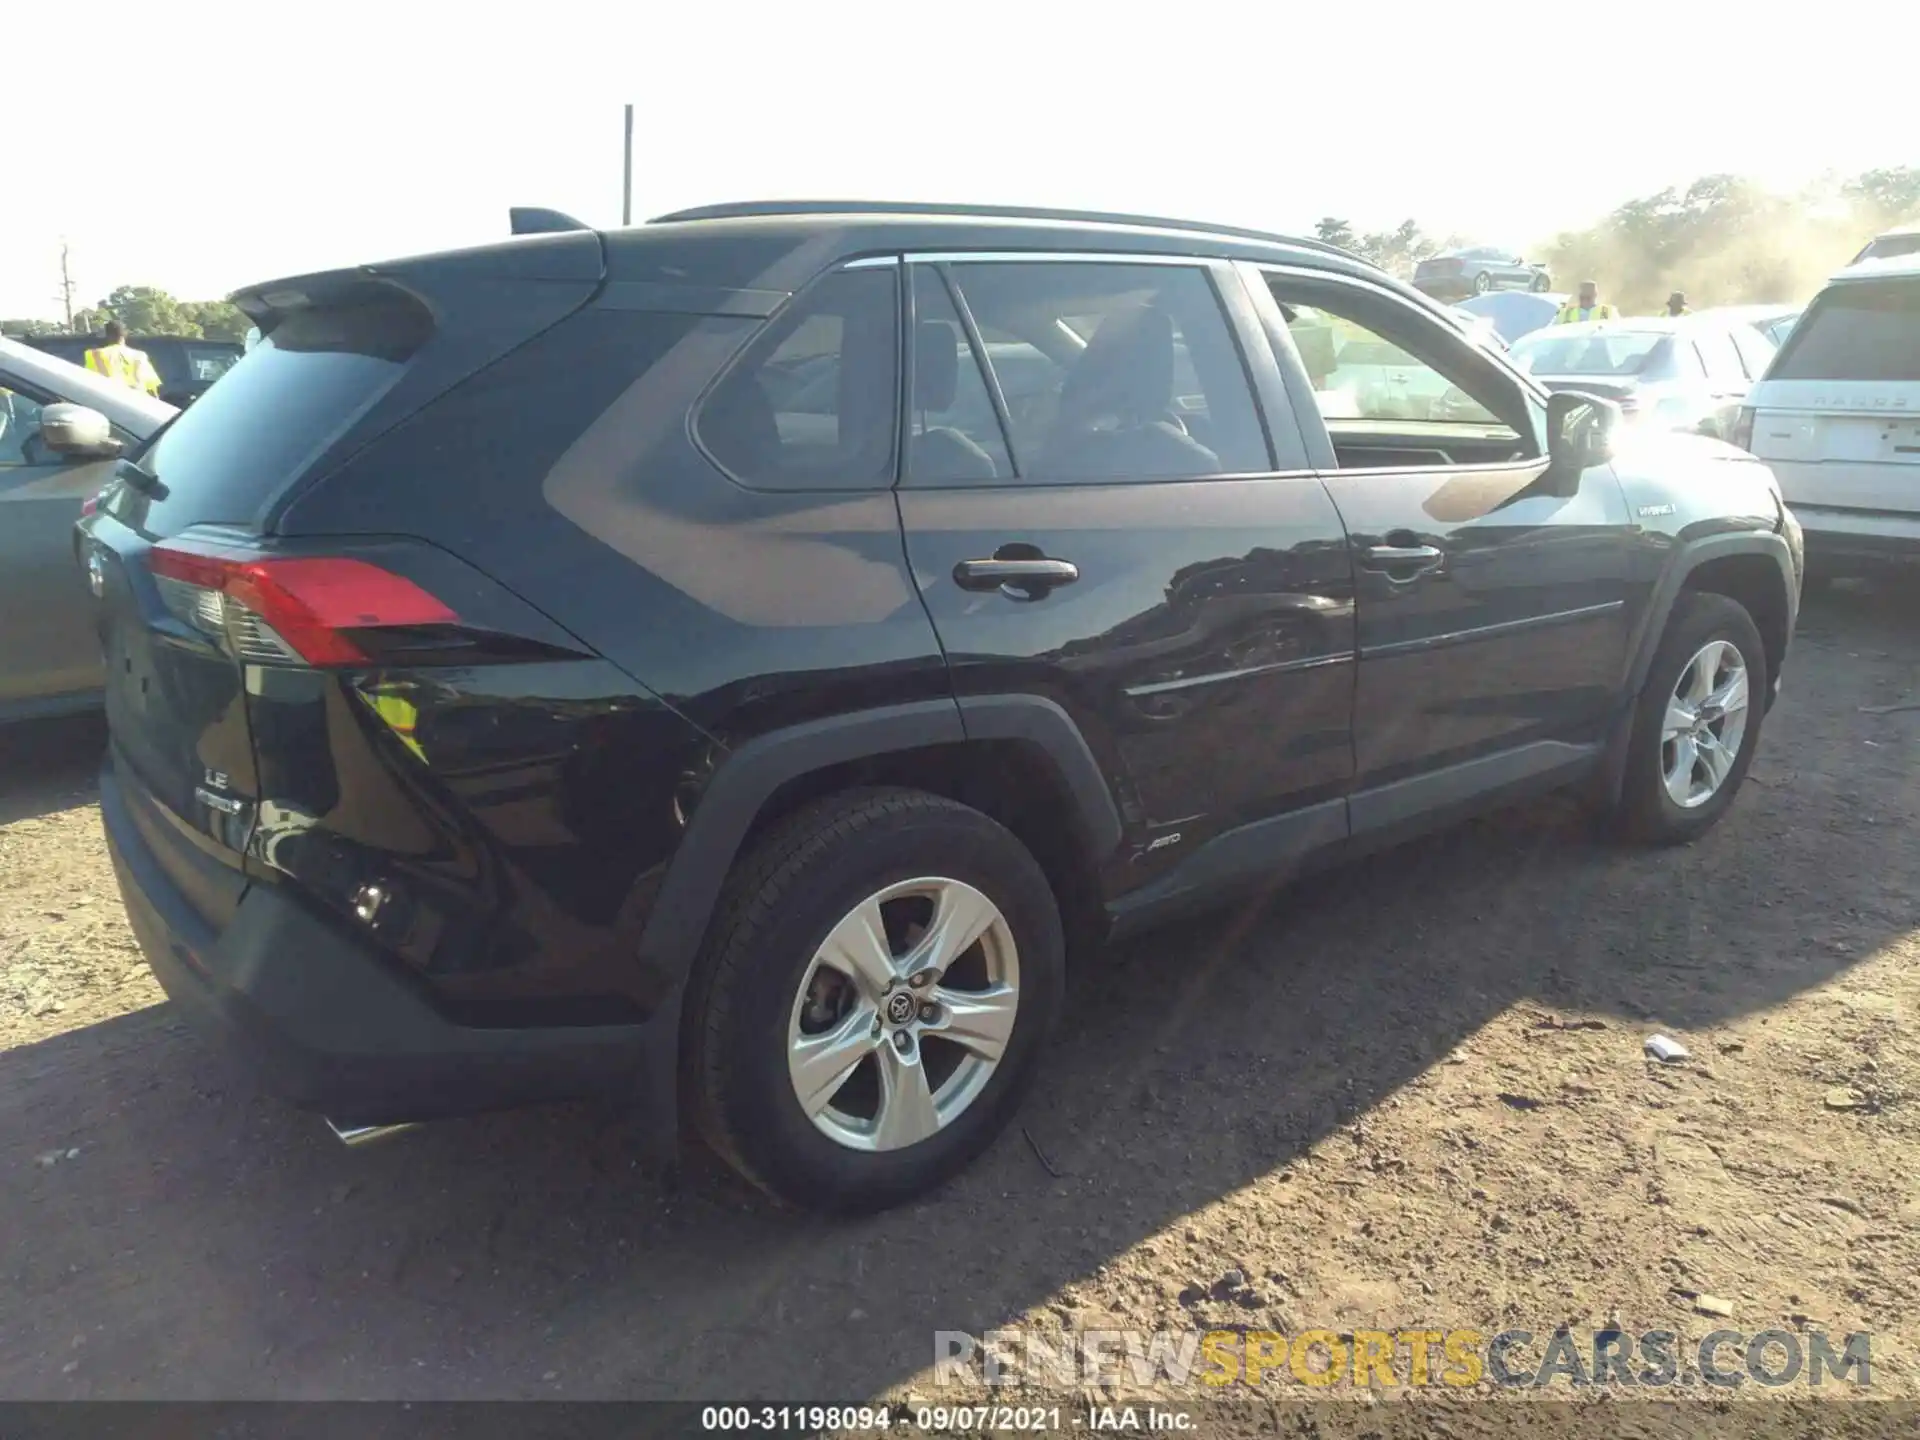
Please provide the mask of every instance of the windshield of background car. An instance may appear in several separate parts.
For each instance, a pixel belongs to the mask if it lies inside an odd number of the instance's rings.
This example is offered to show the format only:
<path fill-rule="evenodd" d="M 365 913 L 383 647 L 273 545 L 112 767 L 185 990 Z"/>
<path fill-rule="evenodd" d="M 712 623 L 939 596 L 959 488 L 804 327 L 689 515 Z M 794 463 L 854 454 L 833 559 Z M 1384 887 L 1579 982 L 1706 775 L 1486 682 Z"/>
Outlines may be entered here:
<path fill-rule="evenodd" d="M 1633 376 L 1645 371 L 1672 338 L 1663 332 L 1609 331 L 1570 335 L 1540 331 L 1516 341 L 1509 352 L 1513 363 L 1530 373 L 1548 375 Z"/>
<path fill-rule="evenodd" d="M 1818 298 L 1795 326 L 1769 372 L 1768 379 L 1807 380 L 1920 381 L 1920 276 L 1903 279 L 1835 285 Z"/>

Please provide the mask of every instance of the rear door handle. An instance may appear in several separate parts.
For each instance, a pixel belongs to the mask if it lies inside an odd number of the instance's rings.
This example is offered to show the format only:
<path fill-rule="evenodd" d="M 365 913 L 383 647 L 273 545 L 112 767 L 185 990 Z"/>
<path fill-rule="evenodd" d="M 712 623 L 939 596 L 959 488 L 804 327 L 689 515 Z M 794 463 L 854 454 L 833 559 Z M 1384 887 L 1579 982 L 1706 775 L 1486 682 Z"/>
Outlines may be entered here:
<path fill-rule="evenodd" d="M 999 558 L 962 560 L 955 565 L 953 575 L 956 584 L 963 589 L 976 592 L 999 590 L 1014 599 L 1039 599 L 1056 586 L 1072 583 L 1080 577 L 1077 566 L 1066 560 L 1041 557 L 1037 558 Z"/>

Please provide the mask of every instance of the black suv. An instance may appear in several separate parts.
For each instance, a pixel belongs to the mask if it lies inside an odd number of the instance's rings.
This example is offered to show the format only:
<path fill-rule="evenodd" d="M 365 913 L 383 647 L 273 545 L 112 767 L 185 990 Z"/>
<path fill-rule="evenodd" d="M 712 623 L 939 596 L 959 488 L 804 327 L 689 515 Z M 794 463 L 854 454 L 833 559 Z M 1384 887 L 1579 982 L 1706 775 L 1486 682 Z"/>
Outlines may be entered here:
<path fill-rule="evenodd" d="M 1704 437 L 1649 436 L 1637 452 L 1606 400 L 1543 393 L 1408 285 L 1317 243 L 1166 220 L 960 207 L 790 203 L 714 207 L 603 235 L 582 227 L 259 287 L 237 296 L 266 338 L 121 473 L 76 538 L 99 598 L 112 736 L 101 806 L 132 925 L 168 993 L 240 1043 L 279 1091 L 345 1126 L 381 1126 L 560 1096 L 641 1096 L 667 1140 L 682 1117 L 767 1190 L 804 1205 L 853 1210 L 898 1202 L 963 1167 L 1008 1121 L 1061 1008 L 1067 957 L 1167 916 L 1547 787 L 1580 785 L 1633 836 L 1660 843 L 1700 836 L 1733 801 L 1774 696 L 1799 604 L 1800 536 L 1763 464 Z"/>

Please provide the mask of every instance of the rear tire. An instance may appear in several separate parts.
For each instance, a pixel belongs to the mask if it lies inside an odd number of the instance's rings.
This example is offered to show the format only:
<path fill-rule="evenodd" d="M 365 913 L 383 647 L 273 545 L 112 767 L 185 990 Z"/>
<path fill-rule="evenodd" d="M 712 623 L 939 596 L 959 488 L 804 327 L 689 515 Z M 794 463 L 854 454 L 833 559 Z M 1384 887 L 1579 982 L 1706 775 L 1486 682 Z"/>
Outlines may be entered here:
<path fill-rule="evenodd" d="M 940 796 L 891 787 L 843 793 L 807 807 L 771 829 L 730 876 L 694 976 L 683 1037 L 685 1088 L 695 1125 L 720 1156 L 766 1192 L 798 1207 L 846 1213 L 871 1212 L 904 1202 L 952 1177 L 992 1142 L 1021 1102 L 1063 1002 L 1065 950 L 1060 914 L 1044 872 L 1019 840 L 988 816 Z M 978 924 L 986 928 L 958 950 L 943 941 L 950 925 L 963 938 Z"/>
<path fill-rule="evenodd" d="M 1758 743 L 1770 679 L 1764 645 L 1749 612 L 1731 598 L 1711 592 L 1685 591 L 1676 602 L 1637 705 L 1617 815 L 1618 826 L 1627 838 L 1644 844 L 1669 845 L 1692 841 L 1713 827 L 1730 806 L 1745 777 Z"/>
<path fill-rule="evenodd" d="M 1492 280 L 1489 273 L 1483 271 L 1476 275 L 1473 284 L 1474 295 L 1484 295 L 1492 289 Z"/>

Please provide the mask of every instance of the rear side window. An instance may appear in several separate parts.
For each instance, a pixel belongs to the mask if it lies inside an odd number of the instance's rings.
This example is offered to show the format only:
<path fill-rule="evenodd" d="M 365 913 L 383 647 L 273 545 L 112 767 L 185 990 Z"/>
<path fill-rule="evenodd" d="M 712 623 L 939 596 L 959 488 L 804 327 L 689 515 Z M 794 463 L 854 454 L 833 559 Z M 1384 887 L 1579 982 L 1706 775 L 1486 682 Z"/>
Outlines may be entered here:
<path fill-rule="evenodd" d="M 912 356 L 913 395 L 908 428 L 908 482 L 922 485 L 989 484 L 1011 480 L 1014 468 L 980 364 L 942 275 L 931 265 L 915 265 L 914 272 L 915 323 Z"/>
<path fill-rule="evenodd" d="M 195 522 L 252 522 L 266 504 L 300 475 L 403 374 L 407 360 L 426 339 L 430 325 L 424 313 L 409 302 L 296 311 L 287 317 L 214 387 L 166 427 L 140 462 L 160 483 L 142 498 L 146 526 L 156 533 L 170 533 Z"/>
<path fill-rule="evenodd" d="M 1826 291 L 1797 323 L 1768 374 L 1769 380 L 1920 381 L 1920 280 L 1844 283 Z"/>
<path fill-rule="evenodd" d="M 787 307 L 729 369 L 701 407 L 695 429 L 706 451 L 735 478 L 749 487 L 788 490 L 882 489 L 893 483 L 899 395 L 897 267 L 844 270 L 822 278 Z"/>
<path fill-rule="evenodd" d="M 1113 263 L 970 261 L 953 265 L 949 275 L 972 314 L 1006 407 L 1020 476 L 1041 483 L 1193 478 L 1268 470 L 1272 464 L 1240 352 L 1210 280 L 1199 267 Z"/>

